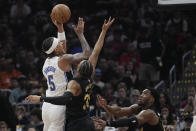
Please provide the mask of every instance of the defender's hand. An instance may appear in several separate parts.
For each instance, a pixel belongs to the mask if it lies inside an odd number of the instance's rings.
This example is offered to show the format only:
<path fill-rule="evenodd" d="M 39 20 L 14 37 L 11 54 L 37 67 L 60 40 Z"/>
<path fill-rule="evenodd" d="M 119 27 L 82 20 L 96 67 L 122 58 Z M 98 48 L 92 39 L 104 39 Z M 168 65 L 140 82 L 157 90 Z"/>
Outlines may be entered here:
<path fill-rule="evenodd" d="M 24 99 L 32 102 L 40 102 L 40 97 L 42 96 L 33 95 L 30 95 Z"/>
<path fill-rule="evenodd" d="M 101 119 L 99 119 L 95 117 L 93 117 L 93 121 L 96 128 L 97 129 L 103 129 L 106 125 L 106 121 L 105 121 Z"/>
<path fill-rule="evenodd" d="M 107 104 L 107 102 L 104 98 L 99 95 L 97 97 L 99 105 L 103 108 L 106 108 Z"/>
<path fill-rule="evenodd" d="M 93 116 L 92 118 L 93 120 L 94 126 L 96 131 L 103 131 L 103 127 L 97 122 L 96 122 L 95 118 L 96 120 L 97 118 Z"/>
<path fill-rule="evenodd" d="M 110 26 L 111 26 L 115 19 L 116 18 L 112 18 L 112 20 L 110 16 L 108 22 L 105 18 L 104 23 L 102 27 L 103 32 L 104 31 L 107 31 Z"/>
<path fill-rule="evenodd" d="M 79 17 L 77 27 L 76 25 L 72 25 L 73 28 L 76 34 L 79 35 L 83 34 L 84 30 L 84 26 L 85 22 L 84 22 L 83 18 Z"/>

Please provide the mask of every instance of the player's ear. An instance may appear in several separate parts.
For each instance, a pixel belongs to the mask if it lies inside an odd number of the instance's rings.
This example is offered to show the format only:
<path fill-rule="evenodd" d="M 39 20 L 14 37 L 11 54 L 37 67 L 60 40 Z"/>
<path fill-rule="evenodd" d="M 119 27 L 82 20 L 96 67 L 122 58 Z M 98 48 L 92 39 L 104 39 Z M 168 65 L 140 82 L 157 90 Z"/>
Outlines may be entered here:
<path fill-rule="evenodd" d="M 154 97 L 151 97 L 150 100 L 151 103 L 154 103 L 155 100 Z"/>

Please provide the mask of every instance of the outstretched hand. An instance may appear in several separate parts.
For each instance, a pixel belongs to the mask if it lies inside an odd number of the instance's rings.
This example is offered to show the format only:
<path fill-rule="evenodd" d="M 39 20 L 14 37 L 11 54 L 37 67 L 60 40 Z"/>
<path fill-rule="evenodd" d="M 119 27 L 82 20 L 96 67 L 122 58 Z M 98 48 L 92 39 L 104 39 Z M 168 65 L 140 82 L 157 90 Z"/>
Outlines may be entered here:
<path fill-rule="evenodd" d="M 112 18 L 112 20 L 110 15 L 108 22 L 105 18 L 104 23 L 102 27 L 103 32 L 104 31 L 107 31 L 110 26 L 111 26 L 115 19 L 116 18 Z"/>
<path fill-rule="evenodd" d="M 100 130 L 105 128 L 106 124 L 106 121 L 103 120 L 95 117 L 91 118 L 93 119 L 94 125 L 96 130 Z"/>
<path fill-rule="evenodd" d="M 76 27 L 76 25 L 72 25 L 72 26 L 74 30 L 77 35 L 81 35 L 84 31 L 84 26 L 85 22 L 84 22 L 83 18 L 79 17 L 78 19 L 78 23 Z"/>
<path fill-rule="evenodd" d="M 33 95 L 30 95 L 24 99 L 27 100 L 31 102 L 40 102 L 40 97 L 42 96 Z"/>
<path fill-rule="evenodd" d="M 102 97 L 99 95 L 97 97 L 99 105 L 103 108 L 105 109 L 107 105 L 107 101 Z"/>

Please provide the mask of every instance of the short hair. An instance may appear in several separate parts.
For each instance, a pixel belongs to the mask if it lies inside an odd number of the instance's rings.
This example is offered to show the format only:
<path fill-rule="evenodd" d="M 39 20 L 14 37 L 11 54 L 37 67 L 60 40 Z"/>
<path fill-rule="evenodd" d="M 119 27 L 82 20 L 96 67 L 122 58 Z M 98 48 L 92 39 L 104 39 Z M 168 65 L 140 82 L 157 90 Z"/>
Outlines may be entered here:
<path fill-rule="evenodd" d="M 156 107 L 157 111 L 160 105 L 159 100 L 160 95 L 159 94 L 156 90 L 151 88 L 147 88 L 149 91 L 150 89 L 150 92 L 154 99 L 154 103 L 152 104 Z"/>
<path fill-rule="evenodd" d="M 54 40 L 54 37 L 51 37 L 47 38 L 43 41 L 42 46 L 42 51 L 45 53 L 48 49 L 49 51 L 50 46 L 51 47 Z M 55 55 L 54 52 L 54 50 L 51 54 L 47 54 L 49 58 L 50 56 L 50 58 L 53 57 Z"/>
<path fill-rule="evenodd" d="M 93 66 L 90 61 L 86 60 L 83 60 L 80 65 L 79 69 L 79 73 L 81 77 L 90 78 L 92 74 L 93 70 Z"/>

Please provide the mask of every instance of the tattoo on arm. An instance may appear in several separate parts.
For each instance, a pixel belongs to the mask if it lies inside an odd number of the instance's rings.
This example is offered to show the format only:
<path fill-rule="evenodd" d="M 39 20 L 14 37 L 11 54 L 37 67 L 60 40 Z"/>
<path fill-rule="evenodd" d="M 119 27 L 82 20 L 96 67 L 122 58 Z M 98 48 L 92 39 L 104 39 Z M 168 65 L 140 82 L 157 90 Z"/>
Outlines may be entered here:
<path fill-rule="evenodd" d="M 72 64 L 76 62 L 78 62 L 84 59 L 87 59 L 87 56 L 84 55 L 84 53 L 77 53 L 73 55 L 69 54 L 66 54 L 61 57 L 62 61 L 68 63 Z M 64 62 L 63 64 L 65 64 Z"/>
<path fill-rule="evenodd" d="M 80 39 L 81 44 L 84 54 L 89 56 L 90 52 L 90 47 L 84 36 L 85 35 L 80 35 L 79 37 L 78 35 L 79 41 Z"/>

